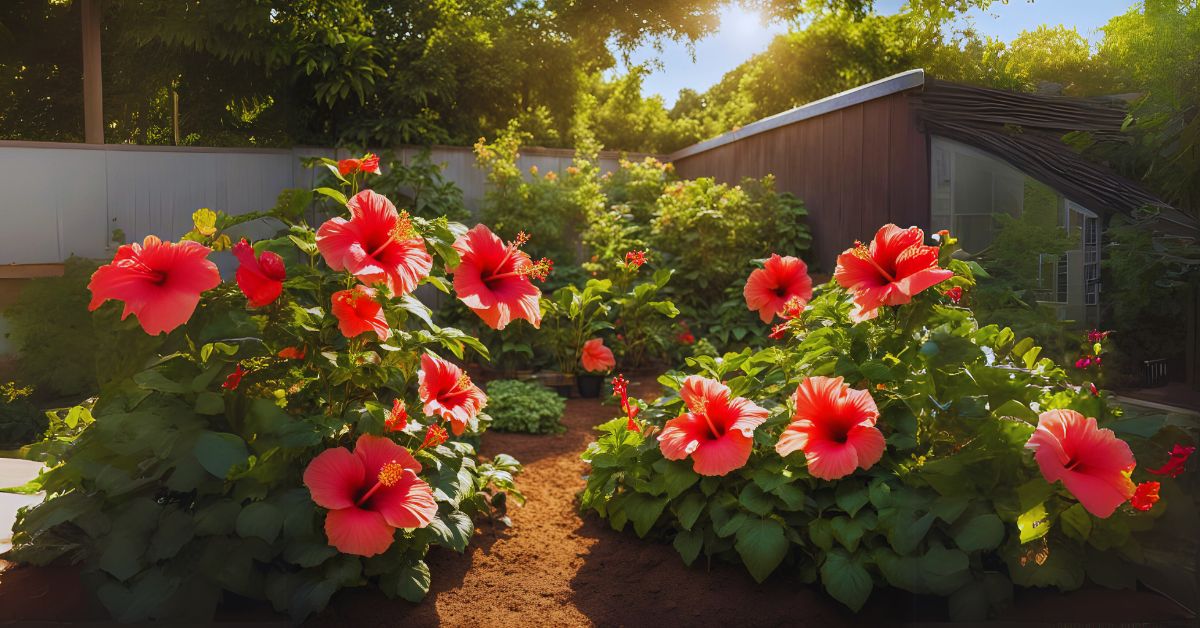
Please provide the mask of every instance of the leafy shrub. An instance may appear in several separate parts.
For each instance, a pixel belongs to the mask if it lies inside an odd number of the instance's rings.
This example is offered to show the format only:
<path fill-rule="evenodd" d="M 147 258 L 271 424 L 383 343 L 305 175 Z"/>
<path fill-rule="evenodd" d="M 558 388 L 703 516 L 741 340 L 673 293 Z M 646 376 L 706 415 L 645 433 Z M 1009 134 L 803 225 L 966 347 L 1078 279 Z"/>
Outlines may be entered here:
<path fill-rule="evenodd" d="M 88 311 L 89 296 L 85 287 L 98 264 L 90 260 L 73 256 L 65 262 L 63 276 L 32 279 L 23 287 L 17 300 L 4 311 L 10 323 L 10 334 L 17 351 L 19 371 L 24 382 L 33 386 L 41 397 L 78 397 L 93 394 L 107 381 L 130 373 L 141 365 L 140 361 L 153 352 L 159 341 L 138 331 L 134 321 L 120 321 L 119 313 L 104 313 L 94 318 Z"/>
<path fill-rule="evenodd" d="M 487 387 L 489 402 L 487 410 L 492 419 L 491 427 L 499 431 L 529 433 L 533 434 L 560 433 L 566 429 L 561 422 L 566 402 L 559 395 L 542 385 L 516 380 L 496 380 L 489 383 Z"/>
<path fill-rule="evenodd" d="M 384 161 L 388 164 L 382 175 L 370 180 L 371 188 L 395 201 L 397 207 L 407 209 L 412 214 L 423 218 L 432 219 L 443 216 L 452 221 L 464 221 L 470 218 L 471 213 L 464 204 L 462 190 L 451 180 L 447 180 L 443 175 L 443 165 L 432 163 L 430 150 L 425 148 L 406 162 L 396 159 L 390 154 L 384 154 Z"/>
<path fill-rule="evenodd" d="M 11 448 L 20 446 L 38 439 L 48 427 L 48 419 L 29 399 L 33 392 L 33 388 L 17 386 L 13 381 L 0 384 L 0 447 Z"/>
<path fill-rule="evenodd" d="M 728 288 L 743 281 L 751 269 L 749 260 L 775 254 L 799 256 L 808 250 L 811 238 L 803 220 L 807 213 L 802 203 L 792 195 L 775 193 L 773 176 L 761 180 L 743 179 L 741 186 L 728 186 L 707 178 L 671 183 L 658 200 L 649 240 L 651 250 L 662 256 L 662 264 L 679 270 L 679 285 L 688 286 L 674 296 L 684 311 L 701 310 L 710 304 L 720 301 Z"/>
<path fill-rule="evenodd" d="M 470 444 L 486 426 L 485 397 L 455 365 L 434 356 L 435 350 L 463 358 L 467 349 L 483 350 L 478 340 L 456 329 L 433 325 L 430 311 L 410 294 L 419 282 L 448 290 L 445 273 L 466 268 L 452 244 L 465 229 L 442 218 L 431 220 L 396 214 L 376 192 L 363 191 L 350 202 L 375 207 L 376 221 L 339 229 L 339 218 L 322 225 L 325 241 L 285 203 L 269 214 L 287 227 L 274 238 L 232 247 L 240 263 L 235 283 L 222 283 L 206 255 L 230 240 L 224 230 L 244 219 L 197 212 L 195 229 L 176 245 L 147 238 L 144 247 L 124 246 L 115 261 L 97 272 L 97 296 L 128 302 L 135 315 L 128 320 L 156 336 L 162 348 L 135 373 L 108 385 L 92 407 L 77 407 L 56 418 L 43 452 L 55 466 L 38 479 L 47 501 L 20 514 L 14 535 L 14 559 L 43 565 L 63 557 L 79 563 L 101 602 L 119 620 L 206 619 L 226 594 L 266 600 L 298 620 L 320 609 L 342 587 L 373 585 L 390 596 L 418 602 L 428 590 L 431 574 L 424 558 L 432 544 L 462 552 L 475 532 L 474 515 L 501 518 L 520 466 L 508 455 L 481 462 Z M 339 253 L 372 228 L 374 256 L 387 247 L 403 247 L 369 263 Z M 109 301 L 98 312 L 102 316 L 119 314 L 124 304 Z M 344 202 L 341 190 L 323 189 L 321 194 Z M 164 277 L 175 292 L 163 298 Z"/>
<path fill-rule="evenodd" d="M 880 295 L 831 283 L 819 288 L 802 315 L 785 322 L 777 346 L 688 359 L 686 369 L 659 378 L 669 392 L 649 405 L 631 399 L 623 416 L 604 424 L 582 457 L 592 465 L 580 507 L 597 512 L 620 531 L 630 524 L 638 535 L 671 542 L 689 566 L 702 556 L 742 563 L 759 582 L 781 569 L 815 583 L 851 609 L 860 609 L 878 585 L 946 597 L 952 618 L 979 621 L 1012 597 L 1013 585 L 1076 589 L 1087 579 L 1108 586 L 1133 586 L 1137 579 L 1130 563 L 1144 563 L 1180 578 L 1191 560 L 1175 559 L 1175 541 L 1161 532 L 1147 534 L 1163 511 L 1190 511 L 1194 502 L 1168 479 L 1188 453 L 1172 446 L 1192 438 L 1161 417 L 1124 417 L 1103 394 L 1078 386 L 1029 339 L 1018 339 L 1010 329 L 978 324 L 971 311 L 943 293 L 949 289 L 973 290 L 979 266 L 952 259 L 952 240 L 940 249 L 940 265 L 928 257 L 940 286 L 895 300 L 904 303 L 850 316 L 855 303 L 869 308 Z M 1045 441 L 1056 408 L 1077 411 L 1081 431 L 1086 415 L 1113 432 L 1098 432 L 1095 441 L 1063 445 L 1066 462 L 1051 455 L 1034 460 L 1026 443 Z M 1159 505 L 1159 482 L 1144 482 L 1134 490 L 1119 452 L 1127 445 L 1142 466 L 1132 476 L 1162 481 Z M 1102 505 L 1084 484 L 1109 481 Z M 1065 484 L 1045 479 L 1061 467 Z"/>

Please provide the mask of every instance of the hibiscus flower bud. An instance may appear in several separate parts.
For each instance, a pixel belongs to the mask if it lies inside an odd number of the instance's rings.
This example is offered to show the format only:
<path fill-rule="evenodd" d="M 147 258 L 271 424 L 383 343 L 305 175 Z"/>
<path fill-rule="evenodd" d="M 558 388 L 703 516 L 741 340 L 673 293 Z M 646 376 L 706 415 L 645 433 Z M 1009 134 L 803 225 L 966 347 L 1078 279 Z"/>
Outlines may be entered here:
<path fill-rule="evenodd" d="M 387 413 L 385 420 L 385 429 L 389 432 L 403 431 L 407 426 L 408 415 L 405 403 L 398 398 L 393 401 L 393 406 Z"/>
<path fill-rule="evenodd" d="M 444 427 L 436 424 L 429 426 L 420 449 L 431 448 L 436 447 L 447 441 L 449 437 L 447 432 Z"/>
<path fill-rule="evenodd" d="M 234 372 L 227 376 L 222 385 L 222 388 L 229 390 L 236 390 L 239 386 L 243 377 L 248 372 L 239 362 L 235 368 Z"/>

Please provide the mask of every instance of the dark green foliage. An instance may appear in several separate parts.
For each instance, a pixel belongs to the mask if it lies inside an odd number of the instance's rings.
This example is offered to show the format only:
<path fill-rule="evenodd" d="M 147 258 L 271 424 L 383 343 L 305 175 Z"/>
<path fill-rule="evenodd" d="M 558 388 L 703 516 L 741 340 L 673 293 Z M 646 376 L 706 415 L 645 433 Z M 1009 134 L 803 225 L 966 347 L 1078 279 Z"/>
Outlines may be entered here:
<path fill-rule="evenodd" d="M 565 400 L 554 392 L 540 384 L 513 380 L 494 380 L 487 385 L 488 403 L 486 411 L 492 418 L 491 428 L 500 431 L 537 434 L 560 433 L 566 429 L 561 422 L 565 406 Z"/>
<path fill-rule="evenodd" d="M 19 371 L 23 381 L 33 386 L 41 397 L 80 397 L 95 394 L 107 382 L 138 370 L 159 344 L 159 340 L 142 333 L 134 319 L 119 321 L 120 310 L 107 310 L 94 319 L 88 309 L 90 295 L 86 287 L 98 263 L 81 258 L 72 257 L 65 261 L 64 276 L 33 279 L 23 286 L 18 300 L 3 313 L 10 322 L 10 336 L 17 350 Z"/>
<path fill-rule="evenodd" d="M 472 216 L 464 204 L 462 191 L 455 182 L 445 179 L 442 172 L 444 165 L 432 163 L 429 149 L 424 149 L 406 161 L 400 161 L 389 153 L 380 157 L 385 166 L 383 175 L 369 178 L 370 188 L 393 200 L 398 209 L 407 210 L 410 214 L 428 219 L 444 216 L 451 221 L 466 221 Z"/>
<path fill-rule="evenodd" d="M 29 399 L 33 391 L 27 387 L 19 387 L 11 382 L 0 383 L 0 448 L 7 449 L 17 447 L 38 440 L 48 427 L 49 422 L 46 416 Z"/>

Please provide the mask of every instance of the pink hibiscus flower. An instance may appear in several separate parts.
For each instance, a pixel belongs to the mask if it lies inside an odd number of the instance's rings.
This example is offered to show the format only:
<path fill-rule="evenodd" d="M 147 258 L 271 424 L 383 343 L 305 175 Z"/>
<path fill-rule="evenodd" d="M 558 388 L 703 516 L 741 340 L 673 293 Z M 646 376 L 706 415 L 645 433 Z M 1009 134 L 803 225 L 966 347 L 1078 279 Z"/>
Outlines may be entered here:
<path fill-rule="evenodd" d="M 613 352 L 607 347 L 603 343 L 602 339 L 594 338 L 585 342 L 582 348 L 581 363 L 584 369 L 589 372 L 605 372 L 614 368 L 616 364 Z"/>
<path fill-rule="evenodd" d="M 220 284 L 220 276 L 216 265 L 206 258 L 211 249 L 195 242 L 187 241 L 176 243 L 165 242 L 154 236 L 147 236 L 141 244 L 134 243 L 120 246 L 111 263 L 96 269 L 87 287 L 93 293 L 88 309 L 93 312 L 109 299 L 117 299 L 125 304 L 122 320 L 134 313 L 145 332 L 152 335 L 171 331 L 186 322 L 194 312 L 199 302 L 201 293 Z"/>
<path fill-rule="evenodd" d="M 876 404 L 868 391 L 850 388 L 841 377 L 833 378 L 817 376 L 807 378 L 801 382 L 793 398 L 796 410 L 792 421 L 783 432 L 776 445 L 776 450 L 782 457 L 798 450 L 804 451 L 809 474 L 819 479 L 834 480 L 850 475 L 857 469 L 869 469 L 880 460 L 885 449 L 885 438 L 876 425 L 879 414 Z"/>
<path fill-rule="evenodd" d="M 387 198 L 371 190 L 363 190 L 346 203 L 353 217 L 349 220 L 338 217 L 326 221 L 318 230 L 316 238 L 318 248 L 329 266 L 336 271 L 347 271 L 366 284 L 385 283 L 394 296 L 410 293 L 432 269 L 432 256 L 427 252 L 424 242 L 414 229 L 406 213 L 400 214 Z"/>
<path fill-rule="evenodd" d="M 426 415 L 438 417 L 450 421 L 452 432 L 456 435 L 461 435 L 471 420 L 486 406 L 487 398 L 483 390 L 473 384 L 470 378 L 455 364 L 425 353 L 421 358 L 421 368 L 418 373 L 419 396 L 424 405 L 423 410 Z"/>
<path fill-rule="evenodd" d="M 303 480 L 316 504 L 329 510 L 325 520 L 325 530 L 329 544 L 344 553 L 368 557 L 383 553 L 392 545 L 396 528 L 410 529 L 426 527 L 437 515 L 437 506 L 430 486 L 416 475 L 422 467 L 406 449 L 384 437 L 363 435 L 358 438 L 353 454 L 344 447 L 330 448 L 315 457 L 305 470 Z"/>
<path fill-rule="evenodd" d="M 460 264 L 453 270 L 454 287 L 459 299 L 476 313 L 492 329 L 503 329 L 514 319 L 523 318 L 535 327 L 539 327 L 541 320 L 540 301 L 541 291 L 530 281 L 530 276 L 542 272 L 519 247 L 521 239 L 507 246 L 483 224 L 476 226 L 455 241 L 454 246 L 461 258 Z"/>
<path fill-rule="evenodd" d="M 1035 451 L 1034 457 L 1044 478 L 1051 483 L 1061 480 L 1066 489 L 1093 515 L 1103 518 L 1110 516 L 1118 506 L 1129 500 L 1135 494 L 1135 486 L 1129 476 L 1135 465 L 1135 459 L 1127 443 L 1119 439 L 1111 430 L 1099 428 L 1095 419 L 1071 410 L 1053 410 L 1040 414 L 1036 430 L 1024 447 Z"/>
<path fill-rule="evenodd" d="M 658 439 L 663 456 L 670 460 L 681 460 L 691 456 L 695 473 L 708 476 L 722 476 L 745 465 L 752 450 L 754 430 L 767 419 L 768 411 L 742 397 L 730 398 L 731 392 L 727 386 L 715 380 L 693 375 L 684 380 L 680 393 L 689 411 L 666 422 Z"/>

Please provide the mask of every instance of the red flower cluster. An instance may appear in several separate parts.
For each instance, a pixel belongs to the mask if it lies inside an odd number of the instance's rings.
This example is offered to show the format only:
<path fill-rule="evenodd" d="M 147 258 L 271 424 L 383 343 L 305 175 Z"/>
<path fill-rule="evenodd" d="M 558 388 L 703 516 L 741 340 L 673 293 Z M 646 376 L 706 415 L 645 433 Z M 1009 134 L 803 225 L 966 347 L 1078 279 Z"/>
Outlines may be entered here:
<path fill-rule="evenodd" d="M 228 390 L 236 390 L 239 386 L 242 379 L 249 371 L 244 368 L 241 363 L 238 363 L 235 368 L 234 372 L 228 375 L 221 387 Z"/>
<path fill-rule="evenodd" d="M 1147 469 L 1148 472 L 1157 475 L 1164 475 L 1175 478 L 1184 472 L 1186 463 L 1190 456 L 1195 452 L 1196 448 L 1192 447 L 1175 444 L 1170 453 L 1168 461 L 1162 466 L 1156 469 Z"/>
<path fill-rule="evenodd" d="M 1149 511 L 1160 498 L 1159 492 L 1161 483 L 1153 481 L 1138 484 L 1133 495 L 1130 500 L 1132 507 L 1140 511 Z"/>
<path fill-rule="evenodd" d="M 378 156 L 372 153 L 368 153 L 361 158 L 352 158 L 339 160 L 337 166 L 339 173 L 343 176 L 360 173 L 380 174 L 380 160 Z"/>
<path fill-rule="evenodd" d="M 954 304 L 959 304 L 963 295 L 963 288 L 958 285 L 947 290 L 944 294 Z"/>
<path fill-rule="evenodd" d="M 1100 342 L 1105 339 L 1112 332 L 1108 331 L 1101 331 L 1094 329 L 1087 332 L 1087 338 L 1088 342 L 1093 343 Z"/>
<path fill-rule="evenodd" d="M 627 270 L 636 270 L 646 263 L 647 259 L 646 251 L 628 251 L 625 257 Z"/>
<path fill-rule="evenodd" d="M 1102 362 L 1102 358 L 1099 356 L 1094 356 L 1089 354 L 1076 361 L 1075 366 L 1078 369 L 1083 370 L 1095 366 L 1100 366 Z"/>

